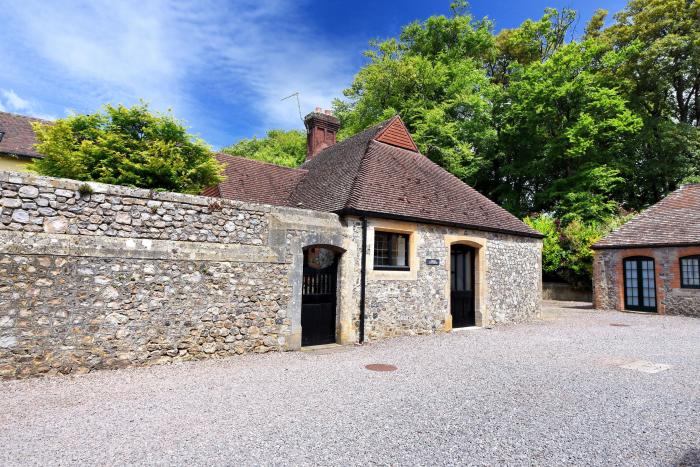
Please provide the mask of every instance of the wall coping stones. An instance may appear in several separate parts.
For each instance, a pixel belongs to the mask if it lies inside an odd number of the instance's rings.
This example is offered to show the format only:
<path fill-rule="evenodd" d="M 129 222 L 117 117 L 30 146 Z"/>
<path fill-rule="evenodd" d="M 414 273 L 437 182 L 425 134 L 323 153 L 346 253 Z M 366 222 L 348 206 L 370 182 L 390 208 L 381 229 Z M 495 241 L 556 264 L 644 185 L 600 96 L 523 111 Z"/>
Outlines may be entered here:
<path fill-rule="evenodd" d="M 170 202 L 200 206 L 208 206 L 215 203 L 228 207 L 268 213 L 273 212 L 289 215 L 306 216 L 312 215 L 317 218 L 330 220 L 339 219 L 336 214 L 299 208 L 277 206 L 255 203 L 244 202 L 235 200 L 172 192 L 166 192 L 123 186 L 43 176 L 31 173 L 20 172 L 0 171 L 0 182 L 68 190 L 79 191 L 81 187 L 86 185 L 90 187 L 93 193 L 166 202 Z"/>

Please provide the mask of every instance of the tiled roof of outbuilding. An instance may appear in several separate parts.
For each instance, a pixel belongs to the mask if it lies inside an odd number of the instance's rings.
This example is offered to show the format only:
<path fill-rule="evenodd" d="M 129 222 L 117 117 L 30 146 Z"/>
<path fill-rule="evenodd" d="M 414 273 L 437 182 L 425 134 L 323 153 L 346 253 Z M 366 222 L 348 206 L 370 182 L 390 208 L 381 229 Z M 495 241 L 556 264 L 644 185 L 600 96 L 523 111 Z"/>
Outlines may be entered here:
<path fill-rule="evenodd" d="M 215 155 L 219 162 L 225 165 L 224 173 L 226 180 L 219 185 L 205 189 L 203 193 L 206 196 L 215 196 L 249 202 L 255 202 L 276 205 L 288 205 L 289 197 L 294 187 L 298 184 L 300 179 L 306 174 L 306 170 L 284 167 L 246 158 L 220 153 Z"/>
<path fill-rule="evenodd" d="M 688 184 L 675 191 L 593 245 L 594 249 L 642 247 L 653 246 L 700 245 L 700 184 Z"/>
<path fill-rule="evenodd" d="M 0 144 L 0 154 L 8 154 L 34 158 L 42 158 L 43 156 L 34 149 L 34 145 L 37 143 L 36 136 L 31 125 L 32 122 L 51 123 L 50 121 L 4 112 L 0 112 L 0 130 L 3 134 Z"/>
<path fill-rule="evenodd" d="M 242 199 L 231 185 L 239 183 L 238 179 L 251 179 L 251 186 L 243 191 L 251 196 L 245 200 L 340 213 L 400 219 L 508 233 L 539 238 L 541 234 L 527 226 L 517 218 L 418 152 L 401 119 L 397 116 L 326 148 L 311 158 L 292 174 L 288 174 L 280 180 L 270 179 L 265 183 L 289 185 L 296 176 L 297 182 L 288 197 L 284 198 L 285 188 L 276 200 L 271 194 L 276 190 L 260 182 L 263 178 L 247 174 L 252 168 L 235 165 L 231 170 L 241 170 L 239 174 L 219 185 L 220 197 Z"/>

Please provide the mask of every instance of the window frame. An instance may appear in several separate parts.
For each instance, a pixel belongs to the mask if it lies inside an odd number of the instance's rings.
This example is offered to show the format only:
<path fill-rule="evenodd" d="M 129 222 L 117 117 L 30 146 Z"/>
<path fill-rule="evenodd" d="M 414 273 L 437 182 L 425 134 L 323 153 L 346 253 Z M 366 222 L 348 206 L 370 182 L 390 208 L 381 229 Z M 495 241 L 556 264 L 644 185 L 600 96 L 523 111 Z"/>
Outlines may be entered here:
<path fill-rule="evenodd" d="M 654 312 L 658 312 L 658 296 L 656 272 L 656 259 L 651 256 L 631 256 L 622 259 L 623 263 L 623 290 L 625 310 L 633 311 Z M 654 297 L 654 306 L 644 306 L 644 296 L 643 275 L 639 266 L 642 261 L 650 261 L 652 265 L 652 273 Z M 628 263 L 633 263 L 636 270 L 636 285 L 638 305 L 630 305 L 628 299 L 627 275 Z"/>
<path fill-rule="evenodd" d="M 679 258 L 680 280 L 680 287 L 684 289 L 700 289 L 700 284 L 696 285 L 687 285 L 683 283 L 685 279 L 683 269 L 683 260 L 693 259 L 697 259 L 699 263 L 699 269 L 700 267 L 700 255 L 690 255 Z"/>
<path fill-rule="evenodd" d="M 411 233 L 401 232 L 387 231 L 379 229 L 374 229 L 373 258 L 373 270 L 380 271 L 411 271 L 410 251 Z M 390 262 L 393 257 L 391 247 L 391 236 L 404 237 L 405 239 L 405 252 L 406 266 L 377 265 L 377 251 L 376 247 L 378 235 L 384 235 L 388 237 L 388 257 Z"/>

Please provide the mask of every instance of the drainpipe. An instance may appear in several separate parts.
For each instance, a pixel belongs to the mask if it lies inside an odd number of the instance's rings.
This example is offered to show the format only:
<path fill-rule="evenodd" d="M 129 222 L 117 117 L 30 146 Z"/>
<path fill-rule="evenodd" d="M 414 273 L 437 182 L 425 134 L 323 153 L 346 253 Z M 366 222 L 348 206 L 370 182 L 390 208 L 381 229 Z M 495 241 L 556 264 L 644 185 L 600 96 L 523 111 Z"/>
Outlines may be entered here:
<path fill-rule="evenodd" d="M 365 335 L 365 299 L 366 277 L 366 265 L 367 243 L 367 218 L 362 216 L 362 251 L 361 262 L 360 304 L 360 313 L 359 336 L 359 342 L 361 345 L 364 341 Z"/>

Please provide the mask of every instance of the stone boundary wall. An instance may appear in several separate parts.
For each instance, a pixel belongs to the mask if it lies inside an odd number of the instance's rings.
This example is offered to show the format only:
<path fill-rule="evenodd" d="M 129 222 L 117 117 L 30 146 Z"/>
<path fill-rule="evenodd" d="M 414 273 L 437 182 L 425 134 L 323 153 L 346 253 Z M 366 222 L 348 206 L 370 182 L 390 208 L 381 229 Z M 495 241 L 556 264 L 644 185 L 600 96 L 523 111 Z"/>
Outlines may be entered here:
<path fill-rule="evenodd" d="M 299 301 L 303 246 L 316 242 L 343 245 L 343 228 L 337 215 L 211 198 L 36 176 L 32 174 L 0 172 L 0 378 L 13 378 L 55 373 L 81 373 L 103 368 L 112 368 L 298 348 L 300 340 Z"/>
<path fill-rule="evenodd" d="M 583 290 L 575 288 L 568 283 L 554 282 L 543 282 L 543 300 L 566 301 L 588 302 L 592 302 L 592 292 L 589 290 Z"/>

